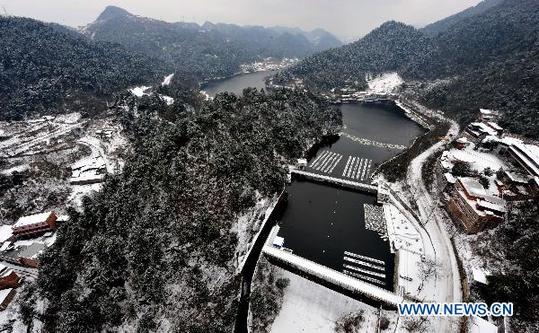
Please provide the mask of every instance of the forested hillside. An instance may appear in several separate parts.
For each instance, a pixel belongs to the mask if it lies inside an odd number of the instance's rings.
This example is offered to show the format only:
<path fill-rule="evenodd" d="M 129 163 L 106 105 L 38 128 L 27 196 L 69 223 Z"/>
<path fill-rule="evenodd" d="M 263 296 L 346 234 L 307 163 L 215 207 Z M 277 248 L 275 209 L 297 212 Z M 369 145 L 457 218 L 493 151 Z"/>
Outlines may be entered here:
<path fill-rule="evenodd" d="M 238 240 L 232 229 L 239 215 L 252 207 L 259 196 L 271 196 L 283 188 L 285 180 L 284 164 L 299 156 L 313 143 L 324 135 L 337 133 L 342 125 L 340 113 L 312 95 L 290 91 L 279 91 L 269 94 L 247 89 L 242 97 L 222 93 L 212 101 L 203 101 L 193 92 L 167 92 L 178 99 L 172 106 L 165 106 L 158 97 L 135 101 L 129 97 L 128 105 L 137 105 L 137 113 L 124 111 L 122 120 L 134 148 L 121 175 L 110 177 L 100 193 L 85 202 L 83 212 L 70 212 L 71 220 L 59 229 L 57 241 L 41 258 L 39 288 L 48 305 L 44 318 L 48 332 L 97 332 L 102 330 L 196 332 L 231 332 L 234 322 L 240 285 L 233 259 Z"/>
<path fill-rule="evenodd" d="M 502 0 L 485 0 L 474 6 L 469 8 L 458 13 L 445 18 L 433 23 L 427 25 L 420 30 L 429 35 L 436 35 L 442 32 L 446 31 L 451 27 L 459 23 L 464 19 L 470 17 L 484 13 L 487 10 L 498 5 L 504 1 Z"/>
<path fill-rule="evenodd" d="M 158 58 L 180 73 L 188 73 L 202 80 L 217 77 L 228 76 L 238 71 L 240 64 L 252 62 L 265 57 L 303 57 L 341 44 L 335 37 L 324 31 L 305 32 L 298 29 L 280 28 L 266 28 L 254 26 L 242 27 L 230 24 L 214 24 L 208 22 L 201 26 L 194 23 L 172 23 L 136 16 L 118 7 L 109 6 L 95 21 L 84 28 L 83 32 L 92 39 L 118 43 L 132 50 L 143 52 L 150 56 Z"/>
<path fill-rule="evenodd" d="M 89 112 L 106 107 L 103 98 L 109 96 L 114 92 L 132 85 L 150 81 L 160 75 L 160 65 L 141 55 L 127 51 L 121 46 L 108 43 L 90 41 L 78 33 L 58 25 L 49 25 L 32 19 L 11 17 L 0 17 L 0 119 L 20 119 L 26 116 L 43 112 L 66 112 L 70 110 Z"/>
<path fill-rule="evenodd" d="M 426 36 L 414 28 L 398 22 L 391 21 L 385 23 L 371 32 L 363 38 L 356 42 L 342 47 L 326 51 L 307 58 L 289 70 L 277 77 L 277 82 L 286 81 L 295 76 L 303 78 L 306 84 L 312 88 L 317 88 L 325 90 L 340 86 L 349 81 L 357 81 L 358 86 L 365 85 L 365 73 L 372 72 L 397 71 L 408 66 L 419 58 L 427 57 L 427 50 L 432 49 L 431 42 Z"/>
<path fill-rule="evenodd" d="M 344 83 L 357 81 L 356 86 L 365 86 L 365 72 L 397 71 L 408 81 L 420 81 L 426 83 L 416 92 L 422 101 L 432 107 L 441 108 L 462 121 L 469 120 L 479 107 L 500 109 L 504 114 L 503 124 L 511 130 L 538 139 L 539 133 L 536 129 L 539 125 L 537 92 L 539 67 L 537 54 L 539 46 L 539 2 L 532 0 L 506 0 L 498 4 L 468 17 L 459 18 L 458 24 L 450 25 L 434 36 L 430 36 L 410 26 L 389 21 L 356 42 L 337 49 L 333 49 L 308 58 L 278 77 L 276 82 L 285 82 L 295 77 L 303 78 L 306 84 L 312 88 L 325 90 L 340 86 Z"/>

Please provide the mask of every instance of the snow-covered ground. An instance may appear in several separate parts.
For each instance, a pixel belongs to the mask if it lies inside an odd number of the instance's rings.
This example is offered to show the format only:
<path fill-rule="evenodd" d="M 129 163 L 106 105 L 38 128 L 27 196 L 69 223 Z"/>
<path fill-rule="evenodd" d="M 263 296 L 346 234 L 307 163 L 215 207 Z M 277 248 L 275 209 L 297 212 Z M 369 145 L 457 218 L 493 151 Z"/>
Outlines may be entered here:
<path fill-rule="evenodd" d="M 171 74 L 166 76 L 161 84 L 163 86 L 171 85 L 170 84 L 174 76 L 174 73 Z"/>
<path fill-rule="evenodd" d="M 365 318 L 361 325 L 361 332 L 376 332 L 378 317 L 378 309 L 358 301 L 285 270 L 277 267 L 282 275 L 290 280 L 290 284 L 285 290 L 282 307 L 271 327 L 271 332 L 275 333 L 290 332 L 304 332 L 331 333 L 335 332 L 335 324 L 342 317 L 350 313 L 357 312 L 363 310 Z M 396 312 L 388 312 L 384 311 L 384 315 L 390 319 L 390 328 L 394 328 L 397 316 Z"/>
<path fill-rule="evenodd" d="M 52 117 L 50 116 L 26 121 L 14 122 L 2 122 L 0 126 L 8 138 L 5 140 L 0 141 L 0 156 L 9 157 L 24 155 L 33 155 L 37 153 L 42 153 L 55 150 L 62 146 L 69 146 L 65 138 L 72 134 L 73 131 L 82 127 L 86 122 L 81 120 L 79 114 L 70 114 L 63 117 Z"/>
<path fill-rule="evenodd" d="M 146 91 L 152 87 L 148 86 L 138 86 L 140 87 L 135 87 L 129 90 L 132 94 L 138 97 L 142 97 L 143 95 L 147 95 Z"/>
<path fill-rule="evenodd" d="M 263 61 L 240 65 L 240 69 L 242 73 L 248 73 L 266 71 L 271 71 L 283 69 L 293 65 L 300 61 L 298 58 L 284 58 L 280 60 L 269 58 L 263 59 Z"/>
<path fill-rule="evenodd" d="M 19 172 L 20 173 L 30 168 L 28 164 L 21 164 L 13 167 L 8 168 L 0 171 L 0 173 L 7 176 L 11 175 L 15 172 Z"/>
<path fill-rule="evenodd" d="M 267 222 L 277 203 L 278 203 L 279 197 L 268 198 L 262 197 L 257 191 L 257 203 L 245 213 L 237 218 L 237 220 L 231 231 L 236 233 L 238 240 L 235 252 L 235 260 L 237 264 L 237 271 L 240 272 L 243 268 L 246 259 L 247 259 L 249 252 L 262 230 L 263 225 Z"/>
<path fill-rule="evenodd" d="M 419 265 L 425 252 L 425 247 L 430 246 L 429 240 L 424 238 L 419 230 L 398 208 L 391 204 L 384 204 L 383 208 L 387 226 L 387 232 L 392 248 L 397 251 L 398 261 L 398 265 L 396 269 L 398 273 L 397 288 L 404 288 L 405 294 L 413 298 L 419 299 L 425 297 L 420 293 L 420 289 L 424 286 L 426 281 L 420 277 L 419 270 Z"/>
<path fill-rule="evenodd" d="M 431 147 L 414 159 L 409 165 L 406 182 L 411 188 L 414 194 L 411 199 L 416 202 L 421 220 L 421 222 L 424 226 L 433 247 L 434 253 L 426 252 L 426 256 L 435 262 L 437 266 L 435 274 L 435 282 L 432 286 L 424 287 L 424 291 L 432 295 L 432 301 L 441 302 L 462 302 L 462 296 L 460 276 L 455 255 L 448 231 L 447 226 L 450 222 L 439 208 L 437 202 L 426 189 L 421 173 L 422 167 L 428 157 L 438 150 L 442 149 L 445 143 L 442 141 Z M 455 318 L 441 317 L 433 321 L 433 329 L 437 332 L 441 332 L 454 331 L 458 324 Z M 455 122 L 451 122 L 451 126 L 448 132 L 448 136 L 456 136 L 459 131 L 459 127 Z"/>
<path fill-rule="evenodd" d="M 164 95 L 159 95 L 160 98 L 164 101 L 165 101 L 166 104 L 170 106 L 170 105 L 174 104 L 174 98 Z"/>
<path fill-rule="evenodd" d="M 366 77 L 367 83 L 369 87 L 367 92 L 371 94 L 387 95 L 393 93 L 395 90 L 397 88 L 405 82 L 395 71 L 391 73 L 384 73 L 380 75 L 374 76 L 368 74 Z"/>

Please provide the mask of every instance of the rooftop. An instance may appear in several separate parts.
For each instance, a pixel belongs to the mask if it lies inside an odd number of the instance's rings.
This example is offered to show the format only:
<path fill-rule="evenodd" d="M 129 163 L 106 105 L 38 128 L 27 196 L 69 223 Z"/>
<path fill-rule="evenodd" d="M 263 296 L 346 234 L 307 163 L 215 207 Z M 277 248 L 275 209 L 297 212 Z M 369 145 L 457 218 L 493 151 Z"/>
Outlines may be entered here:
<path fill-rule="evenodd" d="M 456 178 L 451 174 L 452 173 L 446 172 L 444 175 L 445 178 L 448 183 L 454 184 L 456 182 Z"/>
<path fill-rule="evenodd" d="M 496 130 L 484 123 L 480 122 L 475 122 L 470 124 L 470 127 L 478 129 L 480 132 L 495 136 L 498 134 Z"/>
<path fill-rule="evenodd" d="M 13 289 L 14 288 L 7 288 L 9 289 L 0 290 L 0 303 L 3 303 L 6 299 Z"/>
<path fill-rule="evenodd" d="M 498 131 L 500 131 L 504 129 L 496 123 L 494 122 L 488 122 L 487 124 L 492 128 Z"/>
<path fill-rule="evenodd" d="M 487 277 L 487 273 L 483 270 L 479 268 L 473 268 L 472 271 L 472 275 L 474 280 L 483 284 L 488 284 Z"/>
<path fill-rule="evenodd" d="M 18 219 L 18 221 L 11 227 L 16 228 L 34 224 L 39 223 L 45 222 L 50 215 L 54 213 L 55 212 L 51 211 L 47 212 L 26 216 L 22 217 Z"/>
<path fill-rule="evenodd" d="M 511 170 L 505 170 L 504 173 L 512 182 L 517 183 L 527 184 L 529 182 L 530 178 L 530 177 L 519 172 L 509 171 Z"/>
<path fill-rule="evenodd" d="M 487 194 L 484 188 L 479 182 L 479 181 L 473 178 L 467 177 L 459 177 L 458 179 L 469 196 L 484 198 Z"/>
<path fill-rule="evenodd" d="M 539 176 L 539 146 L 528 144 L 514 143 L 511 147 L 511 149 L 526 165 L 531 171 L 534 175 Z"/>
<path fill-rule="evenodd" d="M 476 201 L 478 206 L 479 207 L 483 209 L 489 210 L 500 213 L 504 213 L 507 211 L 506 210 L 505 206 L 485 200 L 480 199 Z"/>
<path fill-rule="evenodd" d="M 480 113 L 483 115 L 488 115 L 497 114 L 497 111 L 492 110 L 488 109 L 479 109 Z"/>

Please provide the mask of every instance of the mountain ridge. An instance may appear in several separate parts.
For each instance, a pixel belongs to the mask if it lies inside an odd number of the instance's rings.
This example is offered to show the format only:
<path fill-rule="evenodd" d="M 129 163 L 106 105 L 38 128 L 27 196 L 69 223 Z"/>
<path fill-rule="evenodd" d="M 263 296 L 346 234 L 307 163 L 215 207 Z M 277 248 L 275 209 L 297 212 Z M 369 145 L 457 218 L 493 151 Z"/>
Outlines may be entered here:
<path fill-rule="evenodd" d="M 460 19 L 459 23 L 451 26 L 444 31 L 432 36 L 410 26 L 392 21 L 383 24 L 356 42 L 306 58 L 295 66 L 277 75 L 274 81 L 282 84 L 300 77 L 311 89 L 328 90 L 352 83 L 359 89 L 366 87 L 365 73 L 397 72 L 408 81 L 419 81 L 424 83 L 439 80 L 447 83 L 435 86 L 436 94 L 429 88 L 419 88 L 420 99 L 429 106 L 444 110 L 464 124 L 472 119 L 479 108 L 494 108 L 503 111 L 502 124 L 515 133 L 539 139 L 537 128 L 539 121 L 536 110 L 539 106 L 538 96 L 534 91 L 538 85 L 539 65 L 537 55 L 539 40 L 539 2 L 530 0 L 506 0 L 480 13 Z"/>
<path fill-rule="evenodd" d="M 165 21 L 134 15 L 119 7 L 109 6 L 100 14 L 96 20 L 81 29 L 82 33 L 93 40 L 117 43 L 135 52 L 140 52 L 150 57 L 158 59 L 167 67 L 175 71 L 198 78 L 202 81 L 215 78 L 229 76 L 238 72 L 241 64 L 255 62 L 267 57 L 280 58 L 301 58 L 322 50 L 341 45 L 340 41 L 329 33 L 318 30 L 311 32 L 298 31 L 292 34 L 290 28 L 286 31 L 258 26 L 242 26 L 230 24 L 206 22 L 201 25 L 195 23 L 181 22 L 170 23 Z"/>

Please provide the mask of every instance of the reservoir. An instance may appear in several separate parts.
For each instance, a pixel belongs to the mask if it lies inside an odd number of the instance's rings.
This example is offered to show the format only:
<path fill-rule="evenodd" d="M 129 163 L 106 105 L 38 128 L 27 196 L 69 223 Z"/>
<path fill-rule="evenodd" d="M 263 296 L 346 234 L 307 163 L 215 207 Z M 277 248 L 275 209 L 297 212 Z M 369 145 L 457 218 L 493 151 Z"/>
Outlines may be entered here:
<path fill-rule="evenodd" d="M 377 286 L 393 291 L 394 269 L 394 255 L 390 248 L 390 244 L 375 231 L 367 227 L 365 210 L 369 210 L 370 218 L 375 214 L 381 219 L 383 211 L 374 194 L 341 188 L 310 181 L 295 180 L 288 187 L 288 205 L 279 222 L 280 228 L 278 235 L 285 240 L 283 246 L 294 254 Z M 372 174 L 380 164 L 396 155 L 412 143 L 415 138 L 425 132 L 420 126 L 406 117 L 402 111 L 393 102 L 375 103 L 344 104 L 339 106 L 343 114 L 344 131 L 337 141 L 320 149 L 309 161 L 306 171 L 355 182 L 370 184 Z"/>
<path fill-rule="evenodd" d="M 385 289 L 393 291 L 394 271 L 394 257 L 389 244 L 378 232 L 367 227 L 365 211 L 369 211 L 369 216 L 382 214 L 381 206 L 377 202 L 375 194 L 342 188 L 307 180 L 297 179 L 287 186 L 288 199 L 285 207 L 275 222 L 280 226 L 278 236 L 284 239 L 283 247 L 294 254 Z M 390 102 L 343 104 L 338 106 L 343 114 L 343 131 L 336 141 L 320 148 L 311 155 L 305 171 L 355 182 L 370 184 L 372 174 L 380 164 L 395 156 L 411 145 L 414 139 L 423 134 L 425 130 L 407 117 L 401 109 Z M 206 84 L 203 88 L 211 97 L 220 92 L 228 91 L 239 95 L 247 87 L 265 88 L 265 78 L 273 72 L 259 72 L 248 74 L 244 74 Z M 269 228 L 255 245 L 242 272 L 242 294 L 237 320 L 236 332 L 246 332 L 250 284 L 263 243 L 269 232 Z"/>

